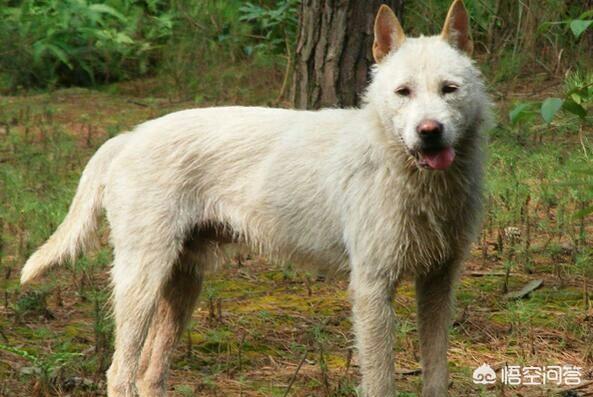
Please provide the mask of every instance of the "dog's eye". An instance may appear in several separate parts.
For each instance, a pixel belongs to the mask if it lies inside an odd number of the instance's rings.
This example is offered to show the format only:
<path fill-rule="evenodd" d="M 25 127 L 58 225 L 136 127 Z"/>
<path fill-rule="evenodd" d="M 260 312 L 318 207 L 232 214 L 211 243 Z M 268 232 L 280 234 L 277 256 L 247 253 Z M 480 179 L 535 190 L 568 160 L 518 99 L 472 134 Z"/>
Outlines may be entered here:
<path fill-rule="evenodd" d="M 442 86 L 442 93 L 444 94 L 448 94 L 456 92 L 459 88 L 459 86 L 455 84 L 448 83 Z"/>
<path fill-rule="evenodd" d="M 396 94 L 400 96 L 407 97 L 411 95 L 411 91 L 409 87 L 404 86 L 397 88 L 395 91 Z"/>

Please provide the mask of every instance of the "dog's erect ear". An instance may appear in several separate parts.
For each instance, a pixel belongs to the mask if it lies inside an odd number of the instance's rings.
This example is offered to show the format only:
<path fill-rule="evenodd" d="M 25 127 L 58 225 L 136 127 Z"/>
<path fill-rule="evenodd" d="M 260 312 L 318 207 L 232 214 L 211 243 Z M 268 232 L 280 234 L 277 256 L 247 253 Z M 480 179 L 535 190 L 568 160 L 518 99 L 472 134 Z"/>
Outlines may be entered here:
<path fill-rule="evenodd" d="M 401 46 L 405 39 L 405 35 L 401 26 L 396 16 L 390 7 L 383 4 L 380 7 L 375 19 L 374 30 L 374 41 L 372 50 L 374 59 L 378 63 L 391 51 L 395 50 Z"/>
<path fill-rule="evenodd" d="M 469 28 L 469 16 L 462 0 L 454 0 L 448 12 L 441 36 L 453 46 L 463 51 L 469 55 L 471 55 L 473 51 L 473 45 Z"/>

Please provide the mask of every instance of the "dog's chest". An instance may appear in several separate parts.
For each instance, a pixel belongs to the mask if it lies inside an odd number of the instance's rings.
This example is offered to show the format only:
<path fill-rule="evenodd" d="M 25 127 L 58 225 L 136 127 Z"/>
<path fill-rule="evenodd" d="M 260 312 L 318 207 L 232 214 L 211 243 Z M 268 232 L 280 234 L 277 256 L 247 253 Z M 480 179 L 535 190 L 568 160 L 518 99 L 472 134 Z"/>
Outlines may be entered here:
<path fill-rule="evenodd" d="M 398 197 L 399 204 L 396 208 L 396 214 L 394 218 L 394 230 L 398 243 L 395 248 L 395 253 L 399 263 L 407 270 L 413 271 L 426 270 L 441 263 L 458 258 L 466 248 L 474 216 L 470 213 L 475 210 L 470 206 L 466 191 L 459 186 L 439 185 L 431 186 L 419 186 L 415 189 L 404 189 Z"/>

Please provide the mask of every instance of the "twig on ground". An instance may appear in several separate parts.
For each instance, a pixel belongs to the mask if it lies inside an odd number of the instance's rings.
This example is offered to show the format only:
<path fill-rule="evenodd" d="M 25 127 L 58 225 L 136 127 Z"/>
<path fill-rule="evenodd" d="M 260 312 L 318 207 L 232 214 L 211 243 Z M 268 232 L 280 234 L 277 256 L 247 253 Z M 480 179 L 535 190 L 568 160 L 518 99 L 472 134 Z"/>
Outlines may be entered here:
<path fill-rule="evenodd" d="M 538 280 L 533 280 L 526 284 L 523 288 L 518 291 L 513 291 L 504 295 L 505 299 L 511 300 L 515 300 L 525 298 L 535 290 L 539 288 L 543 285 L 543 279 L 536 279 Z"/>
<path fill-rule="evenodd" d="M 309 352 L 307 349 L 303 355 L 303 356 L 296 369 L 291 378 L 283 397 L 287 397 L 293 385 L 300 370 L 306 359 L 307 355 Z"/>
<path fill-rule="evenodd" d="M 500 272 L 480 271 L 472 271 L 465 273 L 469 276 L 475 277 L 492 276 L 506 276 L 506 273 L 504 272 Z"/>
<path fill-rule="evenodd" d="M 586 387 L 590 385 L 593 385 L 593 380 L 589 380 L 589 381 L 582 382 L 578 385 L 570 386 L 557 390 L 556 395 L 561 396 L 565 395 L 565 393 L 571 391 L 580 389 Z"/>

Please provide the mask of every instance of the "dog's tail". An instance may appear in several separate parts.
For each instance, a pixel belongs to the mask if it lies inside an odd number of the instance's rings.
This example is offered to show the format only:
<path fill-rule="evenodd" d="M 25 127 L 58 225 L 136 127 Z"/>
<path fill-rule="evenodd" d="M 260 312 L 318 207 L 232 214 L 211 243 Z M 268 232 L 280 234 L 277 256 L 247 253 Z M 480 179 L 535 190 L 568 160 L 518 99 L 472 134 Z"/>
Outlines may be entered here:
<path fill-rule="evenodd" d="M 39 277 L 52 267 L 60 264 L 69 259 L 74 260 L 77 255 L 96 242 L 96 236 L 101 212 L 105 174 L 112 160 L 124 145 L 121 141 L 127 138 L 125 134 L 108 140 L 95 154 L 88 163 L 81 177 L 77 190 L 66 217 L 54 233 L 26 262 L 21 272 L 21 284 L 27 284 Z"/>

